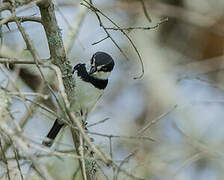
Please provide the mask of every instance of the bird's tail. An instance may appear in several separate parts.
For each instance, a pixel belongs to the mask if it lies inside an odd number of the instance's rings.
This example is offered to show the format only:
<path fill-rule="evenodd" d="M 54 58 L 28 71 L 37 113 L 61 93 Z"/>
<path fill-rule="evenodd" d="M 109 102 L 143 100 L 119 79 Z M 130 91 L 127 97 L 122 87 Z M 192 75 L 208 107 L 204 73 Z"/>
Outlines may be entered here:
<path fill-rule="evenodd" d="M 42 142 L 43 145 L 50 147 L 52 146 L 53 142 L 60 130 L 63 126 L 65 124 L 59 123 L 58 119 L 56 119 L 52 127 L 46 137 Z"/>

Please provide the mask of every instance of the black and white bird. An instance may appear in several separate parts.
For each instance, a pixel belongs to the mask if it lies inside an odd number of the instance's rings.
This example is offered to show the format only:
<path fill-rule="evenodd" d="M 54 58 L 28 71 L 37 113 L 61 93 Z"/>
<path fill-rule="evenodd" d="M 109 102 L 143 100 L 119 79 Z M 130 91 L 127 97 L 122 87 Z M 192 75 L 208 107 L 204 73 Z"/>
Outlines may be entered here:
<path fill-rule="evenodd" d="M 93 110 L 94 106 L 102 95 L 108 83 L 108 79 L 110 74 L 114 67 L 114 61 L 110 55 L 104 52 L 96 52 L 88 63 L 80 63 L 73 67 L 73 75 L 75 79 L 76 84 L 74 97 L 70 101 L 70 110 L 76 114 L 76 116 L 81 116 L 86 115 Z M 53 142 L 60 130 L 64 125 L 64 123 L 58 119 L 56 119 L 52 127 L 46 137 L 48 137 L 43 140 L 42 144 L 49 147 L 53 144 Z"/>

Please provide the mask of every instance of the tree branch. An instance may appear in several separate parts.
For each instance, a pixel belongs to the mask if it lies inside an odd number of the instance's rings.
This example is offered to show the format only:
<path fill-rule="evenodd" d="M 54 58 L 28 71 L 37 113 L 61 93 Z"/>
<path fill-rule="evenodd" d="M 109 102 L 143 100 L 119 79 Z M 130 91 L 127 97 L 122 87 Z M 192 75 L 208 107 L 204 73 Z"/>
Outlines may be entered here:
<path fill-rule="evenodd" d="M 54 5 L 50 0 L 46 0 L 42 3 L 38 4 L 40 10 L 43 27 L 44 27 L 46 35 L 48 42 L 52 63 L 58 66 L 60 69 L 62 73 L 63 82 L 65 87 L 66 94 L 70 97 L 72 97 L 74 93 L 73 94 L 75 84 L 74 80 L 71 75 L 72 71 L 72 68 L 69 61 L 67 60 L 65 51 L 62 39 L 61 30 L 59 29 L 55 15 L 54 9 Z"/>
<path fill-rule="evenodd" d="M 66 55 L 63 43 L 62 38 L 61 32 L 57 24 L 57 20 L 56 20 L 54 4 L 49 0 L 45 0 L 43 3 L 39 3 L 38 5 L 40 10 L 41 15 L 42 23 L 44 27 L 48 42 L 52 63 L 59 67 L 61 71 L 62 75 L 63 83 L 65 89 L 66 94 L 71 100 L 74 95 L 75 80 L 72 77 L 72 68 L 70 64 L 70 63 L 66 57 Z M 71 128 L 74 145 L 77 155 L 80 155 L 79 148 L 80 145 L 78 132 L 76 130 L 72 129 Z M 82 170 L 82 162 L 83 161 L 79 160 L 79 164 Z M 86 176 L 82 173 L 83 178 Z M 66 109 L 68 108 L 67 106 Z"/>

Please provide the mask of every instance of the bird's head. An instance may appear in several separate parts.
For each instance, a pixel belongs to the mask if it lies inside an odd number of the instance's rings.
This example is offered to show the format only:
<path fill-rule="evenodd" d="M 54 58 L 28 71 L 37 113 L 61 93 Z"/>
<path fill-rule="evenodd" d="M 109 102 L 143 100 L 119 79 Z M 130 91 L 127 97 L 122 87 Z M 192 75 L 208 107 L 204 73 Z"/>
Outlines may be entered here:
<path fill-rule="evenodd" d="M 103 79 L 107 79 L 109 76 L 114 67 L 114 61 L 110 55 L 106 53 L 102 52 L 96 52 L 92 57 L 90 61 L 90 66 L 89 75 L 93 76 L 97 78 Z"/>

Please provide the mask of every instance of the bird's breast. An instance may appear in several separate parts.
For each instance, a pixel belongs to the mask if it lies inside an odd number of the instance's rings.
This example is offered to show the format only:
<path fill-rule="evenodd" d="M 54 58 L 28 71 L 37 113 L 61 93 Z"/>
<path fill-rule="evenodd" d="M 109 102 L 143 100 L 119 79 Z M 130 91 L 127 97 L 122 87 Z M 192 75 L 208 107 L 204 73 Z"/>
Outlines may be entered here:
<path fill-rule="evenodd" d="M 100 97 L 103 93 L 103 90 L 99 89 L 94 87 L 91 83 L 83 81 L 79 76 L 77 76 L 75 77 L 76 81 L 75 94 L 74 98 L 71 102 L 71 110 L 74 112 L 80 112 L 80 110 L 87 112 L 87 113 L 91 111 Z"/>

